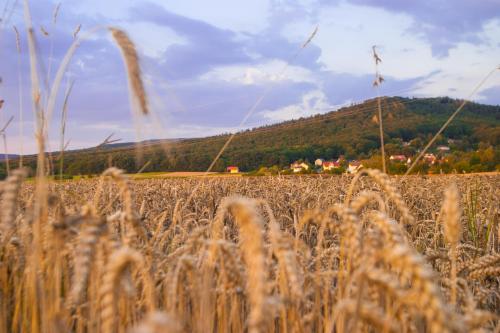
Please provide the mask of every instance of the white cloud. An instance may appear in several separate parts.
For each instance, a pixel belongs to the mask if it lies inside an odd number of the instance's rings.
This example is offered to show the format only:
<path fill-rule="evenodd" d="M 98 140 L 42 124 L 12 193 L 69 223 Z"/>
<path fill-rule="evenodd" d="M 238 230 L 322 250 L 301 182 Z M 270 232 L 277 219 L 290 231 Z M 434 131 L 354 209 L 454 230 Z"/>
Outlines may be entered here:
<path fill-rule="evenodd" d="M 297 82 L 315 82 L 313 74 L 307 69 L 297 66 L 288 66 L 284 61 L 278 60 L 271 60 L 255 66 L 234 65 L 232 66 L 220 66 L 201 76 L 200 80 L 213 81 L 219 81 L 236 82 L 242 84 L 249 85 L 260 84 L 270 82 L 288 81 Z"/>
<path fill-rule="evenodd" d="M 448 57 L 439 60 L 438 64 L 439 72 L 425 80 L 419 83 L 414 91 L 416 95 L 431 96 L 441 96 L 445 95 L 457 98 L 467 98 L 477 84 L 494 68 L 500 64 L 500 20 L 493 20 L 485 24 L 483 31 L 476 36 L 483 41 L 480 45 L 463 42 L 450 50 Z M 500 71 L 496 71 L 473 98 L 480 101 L 484 99 L 480 92 L 500 84 Z"/>
<path fill-rule="evenodd" d="M 266 119 L 273 121 L 281 121 L 310 116 L 327 111 L 338 109 L 340 106 L 331 105 L 323 91 L 318 90 L 314 90 L 303 95 L 300 103 L 290 105 L 274 110 L 265 110 L 259 113 Z"/>
<path fill-rule="evenodd" d="M 174 32 L 171 28 L 147 22 L 137 22 L 133 23 L 124 23 L 122 25 L 130 35 L 132 39 L 136 44 L 139 50 L 144 54 L 150 57 L 158 59 L 159 62 L 163 54 L 169 46 L 176 44 L 185 44 L 187 43 L 186 39 Z"/>
<path fill-rule="evenodd" d="M 320 29 L 314 43 L 322 49 L 320 61 L 326 64 L 329 69 L 339 72 L 360 75 L 374 73 L 374 67 L 371 50 L 373 45 L 378 45 L 383 62 L 380 69 L 384 74 L 400 79 L 406 79 L 425 75 L 436 69 L 436 61 L 432 58 L 431 47 L 425 41 L 421 35 L 408 33 L 408 29 L 413 26 L 413 18 L 404 14 L 396 14 L 380 9 L 371 7 L 352 5 L 343 2 L 336 6 L 329 6 L 322 9 L 318 17 Z"/>

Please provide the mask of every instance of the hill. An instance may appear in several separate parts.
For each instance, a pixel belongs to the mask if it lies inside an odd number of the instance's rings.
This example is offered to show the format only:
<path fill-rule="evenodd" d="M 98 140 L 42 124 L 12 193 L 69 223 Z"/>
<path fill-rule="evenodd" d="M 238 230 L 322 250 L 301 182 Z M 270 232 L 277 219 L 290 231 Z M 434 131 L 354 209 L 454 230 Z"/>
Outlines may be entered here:
<path fill-rule="evenodd" d="M 347 159 L 365 159 L 379 152 L 378 122 L 376 116 L 376 100 L 369 100 L 360 104 L 347 107 L 328 113 L 247 130 L 238 133 L 215 166 L 215 171 L 222 171 L 228 165 L 238 165 L 241 170 L 253 170 L 261 166 L 277 165 L 282 167 L 297 159 L 313 161 L 317 157 L 334 158 L 344 154 Z M 148 161 L 146 171 L 205 171 L 228 138 L 229 134 L 210 137 L 191 139 L 163 140 L 154 140 L 142 143 L 141 149 L 135 149 L 134 144 L 123 144 L 97 149 L 87 149 L 65 153 L 64 166 L 64 173 L 72 175 L 78 174 L 99 173 L 111 164 L 134 173 Z M 403 153 L 411 155 L 421 148 L 455 110 L 462 101 L 446 97 L 440 98 L 412 98 L 388 97 L 382 99 L 384 129 L 387 154 Z M 474 103 L 469 103 L 448 127 L 435 145 L 444 144 L 448 145 L 456 152 L 475 151 L 480 145 L 494 147 L 497 156 L 500 137 L 500 106 L 493 106 Z M 34 158 L 27 158 L 28 163 L 34 167 Z"/>
<path fill-rule="evenodd" d="M 19 158 L 19 155 L 15 154 L 10 154 L 4 155 L 6 154 L 0 154 L 0 161 L 3 161 L 8 158 L 9 159 L 15 159 Z"/>

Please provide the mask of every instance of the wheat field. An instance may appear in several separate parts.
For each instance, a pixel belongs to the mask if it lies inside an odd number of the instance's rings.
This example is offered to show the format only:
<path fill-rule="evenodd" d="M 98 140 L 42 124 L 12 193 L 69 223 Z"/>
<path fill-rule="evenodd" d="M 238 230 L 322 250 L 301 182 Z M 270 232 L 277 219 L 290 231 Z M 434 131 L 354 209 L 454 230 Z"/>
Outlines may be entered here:
<path fill-rule="evenodd" d="M 54 166 L 46 155 L 50 120 L 56 109 L 59 89 L 71 59 L 81 42 L 97 31 L 110 33 L 122 54 L 128 79 L 132 108 L 140 118 L 151 114 L 135 46 L 124 31 L 114 27 L 98 26 L 79 37 L 80 24 L 73 33 L 74 40 L 62 59 L 52 81 L 40 76 L 40 56 L 28 2 L 24 0 L 24 11 L 30 65 L 32 106 L 35 117 L 35 135 L 38 151 L 36 177 L 30 180 L 26 169 L 11 170 L 6 159 L 8 178 L 0 183 L 0 332 L 61 333 L 65 332 L 142 333 L 197 332 L 282 332 L 500 332 L 500 235 L 499 220 L 500 174 L 390 177 L 380 171 L 365 169 L 353 176 L 192 177 L 188 178 L 137 179 L 114 167 L 105 170 L 100 178 L 65 182 L 52 180 L 46 175 L 54 175 Z M 61 120 L 60 178 L 62 178 L 67 96 L 72 92 L 67 88 Z M 465 100 L 419 155 L 423 154 L 465 104 Z M 213 161 L 208 173 L 234 137 L 233 133 Z M 242 123 L 254 112 L 265 93 L 249 112 Z M 383 151 L 383 128 L 380 120 L 381 146 Z M 304 49 L 316 33 L 317 29 L 300 49 Z M 110 143 L 111 135 L 98 147 Z"/>
<path fill-rule="evenodd" d="M 49 184 L 46 203 L 40 208 L 33 182 L 22 182 L 26 171 L 16 170 L 2 183 L 0 269 L 0 332 L 458 332 L 498 332 L 500 266 L 498 212 L 500 175 L 409 177 L 389 177 L 377 170 L 365 170 L 356 176 L 294 177 L 226 177 L 132 180 L 120 170 L 111 167 L 98 179 Z"/>

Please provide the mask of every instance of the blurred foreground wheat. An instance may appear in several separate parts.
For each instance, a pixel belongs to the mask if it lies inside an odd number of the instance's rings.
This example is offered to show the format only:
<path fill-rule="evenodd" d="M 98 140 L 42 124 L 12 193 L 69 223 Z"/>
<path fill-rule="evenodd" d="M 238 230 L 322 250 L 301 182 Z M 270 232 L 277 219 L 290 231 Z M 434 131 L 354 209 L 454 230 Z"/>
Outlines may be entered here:
<path fill-rule="evenodd" d="M 47 220 L 33 221 L 34 185 L 22 182 L 26 171 L 16 170 L 2 185 L 0 251 L 0 332 L 376 332 L 445 332 L 498 331 L 500 261 L 498 216 L 499 176 L 450 176 L 391 178 L 376 170 L 366 170 L 358 177 L 296 177 L 177 179 L 131 181 L 121 170 L 110 168 L 98 180 L 74 181 L 50 185 Z M 201 184 L 189 205 L 183 203 L 200 180 Z M 466 195 L 473 188 L 480 188 L 477 196 Z M 472 204 L 476 207 L 473 215 L 467 208 Z"/>

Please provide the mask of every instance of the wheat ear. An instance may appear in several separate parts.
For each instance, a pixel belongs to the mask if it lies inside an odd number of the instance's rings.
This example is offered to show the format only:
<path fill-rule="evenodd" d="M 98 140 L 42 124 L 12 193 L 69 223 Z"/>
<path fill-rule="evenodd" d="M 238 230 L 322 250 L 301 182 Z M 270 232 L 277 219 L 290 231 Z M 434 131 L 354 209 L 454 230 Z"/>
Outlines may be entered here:
<path fill-rule="evenodd" d="M 149 109 L 145 90 L 142 78 L 141 70 L 139 64 L 139 58 L 134 44 L 124 31 L 113 27 L 108 28 L 121 51 L 126 67 L 128 78 L 132 93 L 138 102 L 141 112 L 145 115 L 149 114 Z"/>
<path fill-rule="evenodd" d="M 154 289 L 150 274 L 146 267 L 145 261 L 142 255 L 138 252 L 127 247 L 123 247 L 114 253 L 107 264 L 100 291 L 101 301 L 101 308 L 102 332 L 107 333 L 112 333 L 116 332 L 116 319 L 117 315 L 116 310 L 117 295 L 119 283 L 123 275 L 131 265 L 136 267 L 141 274 L 144 291 L 145 300 L 147 309 L 151 312 L 155 309 L 155 304 Z"/>
<path fill-rule="evenodd" d="M 388 176 L 378 170 L 374 169 L 363 169 L 355 175 L 347 192 L 344 204 L 349 205 L 352 196 L 357 182 L 363 175 L 367 175 L 371 177 L 376 183 L 380 185 L 386 194 L 392 201 L 400 212 L 403 222 L 412 225 L 415 221 L 415 220 L 406 204 L 401 196 L 392 183 Z"/>
<path fill-rule="evenodd" d="M 147 315 L 135 328 L 131 330 L 131 333 L 182 333 L 182 328 L 175 318 L 165 313 L 156 311 Z"/>
<path fill-rule="evenodd" d="M 68 301 L 68 308 L 73 309 L 79 305 L 86 287 L 90 273 L 95 250 L 97 244 L 105 223 L 105 219 L 90 216 L 85 218 L 83 229 L 79 236 L 79 242 L 76 248 L 74 263 L 74 272 L 72 286 Z"/>
<path fill-rule="evenodd" d="M 3 184 L 2 201 L 0 205 L 1 209 L 0 231 L 2 236 L 1 240 L 1 244 L 5 244 L 9 239 L 11 235 L 14 231 L 14 227 L 18 202 L 18 197 L 22 183 L 28 172 L 24 169 L 18 169 L 13 171 Z"/>

